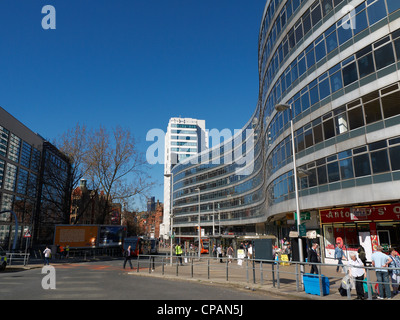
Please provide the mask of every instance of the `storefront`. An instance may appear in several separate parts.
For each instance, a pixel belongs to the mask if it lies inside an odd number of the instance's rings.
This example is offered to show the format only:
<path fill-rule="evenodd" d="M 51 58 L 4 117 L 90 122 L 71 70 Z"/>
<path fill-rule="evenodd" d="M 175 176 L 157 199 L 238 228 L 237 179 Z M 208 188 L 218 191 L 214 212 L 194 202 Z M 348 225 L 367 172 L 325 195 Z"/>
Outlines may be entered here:
<path fill-rule="evenodd" d="M 338 242 L 342 244 L 348 258 L 351 251 L 357 252 L 360 245 L 364 247 L 368 261 L 370 261 L 372 253 L 375 251 L 377 245 L 381 245 L 387 254 L 390 247 L 400 248 L 400 203 L 395 204 L 385 204 L 357 207 L 349 207 L 320 210 L 320 218 L 323 231 L 324 245 L 325 252 L 324 252 L 326 263 L 333 262 L 334 256 L 335 244 Z"/>

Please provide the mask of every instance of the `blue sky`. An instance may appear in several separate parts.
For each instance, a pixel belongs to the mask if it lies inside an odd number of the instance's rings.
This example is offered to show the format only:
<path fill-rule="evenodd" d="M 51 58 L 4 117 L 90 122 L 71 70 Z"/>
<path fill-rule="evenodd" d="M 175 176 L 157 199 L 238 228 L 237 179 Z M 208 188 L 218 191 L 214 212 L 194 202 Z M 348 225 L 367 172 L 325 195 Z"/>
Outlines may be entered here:
<path fill-rule="evenodd" d="M 1 0 L 0 5 L 0 105 L 29 128 L 51 141 L 79 122 L 93 129 L 103 125 L 109 128 L 119 125 L 131 129 L 144 153 L 151 142 L 146 142 L 146 133 L 153 128 L 166 129 L 169 118 L 178 116 L 205 119 L 207 129 L 241 129 L 255 110 L 258 96 L 258 36 L 265 0 L 201 0 L 83 0 Z M 56 10 L 56 30 L 44 30 L 41 25 L 44 16 L 41 12 L 44 5 L 52 5 Z M 163 202 L 163 165 L 155 165 L 150 171 L 157 184 L 152 193 Z"/>

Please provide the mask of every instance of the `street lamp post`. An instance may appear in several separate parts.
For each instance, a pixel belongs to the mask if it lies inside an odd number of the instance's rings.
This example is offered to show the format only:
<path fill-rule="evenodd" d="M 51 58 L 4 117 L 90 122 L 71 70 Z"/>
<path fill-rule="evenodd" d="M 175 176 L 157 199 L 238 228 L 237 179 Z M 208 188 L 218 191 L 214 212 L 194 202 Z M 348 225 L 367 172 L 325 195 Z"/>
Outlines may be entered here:
<path fill-rule="evenodd" d="M 299 261 L 300 263 L 304 262 L 302 242 L 300 235 L 300 219 L 301 221 L 300 215 L 299 196 L 298 183 L 297 176 L 298 178 L 297 171 L 296 158 L 295 147 L 294 136 L 293 119 L 292 106 L 285 104 L 279 104 L 274 107 L 277 112 L 282 112 L 288 109 L 290 110 L 290 125 L 291 129 L 292 147 L 293 167 L 294 175 L 295 193 L 296 203 L 297 227 L 298 235 L 299 257 Z M 303 273 L 304 266 L 301 264 L 301 269 Z"/>
<path fill-rule="evenodd" d="M 200 222 L 201 218 L 200 213 L 200 188 L 197 188 L 194 190 L 198 192 L 198 241 L 199 239 L 198 246 L 198 257 L 200 260 L 201 254 L 201 237 Z"/>
<path fill-rule="evenodd" d="M 170 191 L 171 189 L 170 202 L 170 265 L 172 265 L 172 250 L 173 242 L 172 238 L 173 226 L 173 173 L 167 173 L 163 175 L 168 178 L 171 178 L 171 184 Z"/>

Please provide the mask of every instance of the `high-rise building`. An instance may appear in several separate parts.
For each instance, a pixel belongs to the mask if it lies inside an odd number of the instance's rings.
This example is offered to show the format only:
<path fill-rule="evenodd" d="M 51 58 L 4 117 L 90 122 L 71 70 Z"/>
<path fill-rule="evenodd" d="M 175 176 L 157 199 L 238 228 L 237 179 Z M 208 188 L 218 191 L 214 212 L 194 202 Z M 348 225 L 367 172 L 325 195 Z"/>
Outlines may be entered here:
<path fill-rule="evenodd" d="M 173 180 L 173 176 L 171 173 L 171 169 L 177 164 L 183 162 L 191 157 L 208 148 L 208 133 L 205 126 L 205 120 L 201 120 L 189 118 L 182 118 L 171 118 L 168 124 L 167 131 L 165 136 L 164 181 L 164 206 L 163 223 L 161 227 L 160 233 L 164 238 L 168 238 L 168 232 L 170 231 L 171 183 Z"/>
<path fill-rule="evenodd" d="M 322 255 L 327 262 L 332 261 L 335 241 L 344 243 L 347 251 L 355 250 L 363 244 L 368 260 L 378 243 L 386 249 L 400 246 L 400 85 L 400 0 L 267 0 L 261 23 L 258 46 L 260 93 L 254 114 L 243 129 L 254 127 L 254 158 L 252 174 L 240 177 L 232 164 L 209 166 L 203 164 L 177 165 L 172 169 L 174 180 L 174 227 L 178 234 L 197 238 L 198 219 L 195 214 L 201 215 L 201 225 L 207 236 L 215 234 L 214 225 L 221 229 L 220 237 L 229 236 L 229 242 L 236 237 L 274 235 L 280 239 L 296 234 L 297 226 L 294 215 L 298 194 L 301 217 L 297 217 L 303 226 L 299 230 L 320 243 Z M 298 192 L 296 192 L 295 171 L 298 175 Z M 294 128 L 292 135 L 291 120 Z"/>

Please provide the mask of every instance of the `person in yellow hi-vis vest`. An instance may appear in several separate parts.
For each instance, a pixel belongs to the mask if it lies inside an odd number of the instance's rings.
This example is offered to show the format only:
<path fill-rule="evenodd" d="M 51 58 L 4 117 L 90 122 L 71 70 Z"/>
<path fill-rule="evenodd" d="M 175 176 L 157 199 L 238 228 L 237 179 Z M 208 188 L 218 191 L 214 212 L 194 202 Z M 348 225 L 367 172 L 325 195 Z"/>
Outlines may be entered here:
<path fill-rule="evenodd" d="M 180 266 L 181 265 L 183 265 L 182 261 L 182 257 L 181 256 L 183 252 L 181 247 L 180 244 L 177 244 L 175 247 L 175 251 L 176 255 L 179 259 Z"/>

